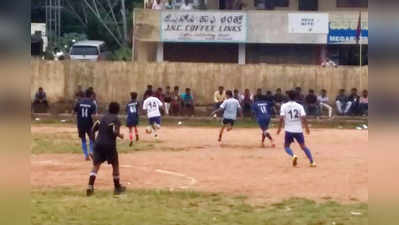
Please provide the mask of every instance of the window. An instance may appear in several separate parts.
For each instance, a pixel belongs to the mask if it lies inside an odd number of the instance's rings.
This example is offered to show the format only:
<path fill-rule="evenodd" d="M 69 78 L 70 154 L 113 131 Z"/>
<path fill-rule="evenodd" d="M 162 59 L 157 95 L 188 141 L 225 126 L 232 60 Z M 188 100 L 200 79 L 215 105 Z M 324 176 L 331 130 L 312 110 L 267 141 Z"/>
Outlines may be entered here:
<path fill-rule="evenodd" d="M 289 0 L 274 0 L 275 4 L 275 6 L 280 7 L 289 7 Z"/>
<path fill-rule="evenodd" d="M 73 46 L 71 51 L 71 55 L 98 55 L 98 51 L 96 47 L 92 46 Z"/>
<path fill-rule="evenodd" d="M 361 8 L 368 8 L 368 0 L 337 0 L 337 7 L 340 8 L 348 8 L 352 7 Z"/>

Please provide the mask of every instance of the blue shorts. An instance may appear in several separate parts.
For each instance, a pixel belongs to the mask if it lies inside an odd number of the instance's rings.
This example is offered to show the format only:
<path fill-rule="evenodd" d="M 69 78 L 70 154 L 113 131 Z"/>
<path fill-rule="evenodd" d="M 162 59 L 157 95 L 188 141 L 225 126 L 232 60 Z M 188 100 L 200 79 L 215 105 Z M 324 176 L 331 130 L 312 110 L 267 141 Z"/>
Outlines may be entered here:
<path fill-rule="evenodd" d="M 300 144 L 305 144 L 305 142 L 303 133 L 297 133 L 285 132 L 285 146 L 292 144 L 295 140 Z"/>
<path fill-rule="evenodd" d="M 126 122 L 126 126 L 129 127 L 137 126 L 139 122 L 139 119 L 137 118 L 130 118 L 128 117 Z"/>
<path fill-rule="evenodd" d="M 149 123 L 150 125 L 154 125 L 155 123 L 160 125 L 161 123 L 161 117 L 151 117 L 153 118 L 149 118 Z"/>
<path fill-rule="evenodd" d="M 268 118 L 257 119 L 257 122 L 262 131 L 264 131 L 268 130 L 270 121 L 270 117 Z"/>

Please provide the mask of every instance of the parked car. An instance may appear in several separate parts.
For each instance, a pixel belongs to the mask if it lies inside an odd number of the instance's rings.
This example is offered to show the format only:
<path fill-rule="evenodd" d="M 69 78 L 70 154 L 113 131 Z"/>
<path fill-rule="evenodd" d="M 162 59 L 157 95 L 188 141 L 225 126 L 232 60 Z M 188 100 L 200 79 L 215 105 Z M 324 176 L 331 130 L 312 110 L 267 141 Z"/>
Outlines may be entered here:
<path fill-rule="evenodd" d="M 105 42 L 103 41 L 88 40 L 84 41 L 81 41 L 77 42 L 70 48 L 69 57 L 72 60 L 80 60 L 95 61 L 106 60 L 109 55 L 109 51 L 106 48 Z"/>

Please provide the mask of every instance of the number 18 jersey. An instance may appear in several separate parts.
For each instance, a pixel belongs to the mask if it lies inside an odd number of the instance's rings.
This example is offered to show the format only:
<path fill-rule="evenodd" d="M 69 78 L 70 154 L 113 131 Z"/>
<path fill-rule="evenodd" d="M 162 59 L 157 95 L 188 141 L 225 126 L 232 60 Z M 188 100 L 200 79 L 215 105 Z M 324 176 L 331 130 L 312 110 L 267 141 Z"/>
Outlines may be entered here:
<path fill-rule="evenodd" d="M 307 116 L 303 106 L 293 101 L 289 101 L 281 106 L 280 113 L 280 117 L 281 115 L 284 119 L 285 125 L 285 130 L 286 132 L 297 133 L 302 133 L 302 122 L 301 117 Z"/>

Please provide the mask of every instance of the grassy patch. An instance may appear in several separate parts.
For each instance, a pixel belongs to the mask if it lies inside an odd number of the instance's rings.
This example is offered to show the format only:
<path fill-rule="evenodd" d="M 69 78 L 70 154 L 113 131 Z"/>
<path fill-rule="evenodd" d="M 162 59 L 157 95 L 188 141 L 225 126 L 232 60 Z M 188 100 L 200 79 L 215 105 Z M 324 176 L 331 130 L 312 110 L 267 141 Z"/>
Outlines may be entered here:
<path fill-rule="evenodd" d="M 47 134 L 33 133 L 32 136 L 32 154 L 55 153 L 80 153 L 82 152 L 80 140 L 75 133 L 70 133 L 67 132 L 63 133 Z M 137 151 L 143 151 L 150 150 L 154 148 L 154 142 L 145 141 L 141 141 L 135 144 L 131 147 L 129 147 L 126 141 L 122 142 L 118 141 L 117 144 L 117 148 L 119 153 L 125 153 Z"/>
<path fill-rule="evenodd" d="M 218 225 L 228 225 L 241 224 L 256 225 L 260 224 L 275 225 L 289 224 L 304 225 L 357 225 L 368 224 L 368 204 L 360 204 L 342 205 L 334 202 L 316 203 L 312 201 L 303 199 L 292 199 L 274 204 L 250 205 L 245 202 L 245 198 L 236 198 L 215 194 L 209 194 L 193 192 L 180 192 L 133 190 L 124 195 L 113 197 L 111 192 L 99 191 L 89 198 L 85 197 L 84 193 L 69 189 L 58 189 L 54 190 L 33 190 L 31 199 L 32 207 L 32 214 L 31 221 L 33 225 L 62 225 L 66 224 L 103 225 L 128 225 L 132 224 L 143 225 L 203 225 L 207 224 Z M 360 215 L 352 215 L 352 212 L 360 213 Z"/>

